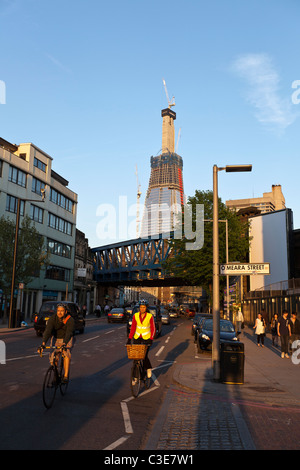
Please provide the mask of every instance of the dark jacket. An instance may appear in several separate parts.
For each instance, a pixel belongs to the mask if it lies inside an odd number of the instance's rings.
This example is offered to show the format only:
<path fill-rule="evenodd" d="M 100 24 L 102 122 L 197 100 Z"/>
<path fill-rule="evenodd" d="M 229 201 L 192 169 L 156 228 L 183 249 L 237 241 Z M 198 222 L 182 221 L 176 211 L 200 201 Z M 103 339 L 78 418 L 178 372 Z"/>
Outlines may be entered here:
<path fill-rule="evenodd" d="M 297 318 L 294 323 L 290 320 L 290 322 L 291 334 L 300 335 L 300 322 Z"/>
<path fill-rule="evenodd" d="M 60 320 L 56 314 L 53 314 L 49 319 L 47 323 L 46 328 L 43 335 L 43 342 L 47 342 L 50 337 L 53 336 L 57 339 L 63 339 L 63 341 L 66 345 L 70 340 L 74 334 L 75 324 L 74 319 L 68 315 L 69 317 L 66 322 Z"/>

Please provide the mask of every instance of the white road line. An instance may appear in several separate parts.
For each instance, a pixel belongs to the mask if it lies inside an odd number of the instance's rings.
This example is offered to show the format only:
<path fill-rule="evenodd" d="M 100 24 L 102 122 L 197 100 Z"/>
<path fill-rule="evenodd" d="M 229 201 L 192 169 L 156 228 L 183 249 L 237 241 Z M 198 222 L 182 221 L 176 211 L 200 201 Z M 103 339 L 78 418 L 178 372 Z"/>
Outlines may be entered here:
<path fill-rule="evenodd" d="M 163 350 L 164 350 L 165 346 L 162 346 L 155 355 L 156 357 L 160 355 Z"/>
<path fill-rule="evenodd" d="M 104 334 L 109 334 L 115 331 L 113 330 L 111 330 L 107 332 Z"/>
<path fill-rule="evenodd" d="M 82 341 L 82 343 L 88 342 L 98 338 L 101 336 L 99 334 L 98 336 L 87 339 Z"/>
<path fill-rule="evenodd" d="M 128 434 L 132 434 L 133 433 L 133 429 L 131 424 L 130 417 L 127 405 L 125 402 L 126 401 L 121 401 L 121 403 L 120 403 L 123 416 L 124 424 L 125 428 L 125 432 Z"/>
<path fill-rule="evenodd" d="M 128 435 L 129 436 L 124 436 L 108 446 L 109 447 L 107 447 L 102 450 L 112 450 L 114 449 L 126 441 L 130 436 Z"/>

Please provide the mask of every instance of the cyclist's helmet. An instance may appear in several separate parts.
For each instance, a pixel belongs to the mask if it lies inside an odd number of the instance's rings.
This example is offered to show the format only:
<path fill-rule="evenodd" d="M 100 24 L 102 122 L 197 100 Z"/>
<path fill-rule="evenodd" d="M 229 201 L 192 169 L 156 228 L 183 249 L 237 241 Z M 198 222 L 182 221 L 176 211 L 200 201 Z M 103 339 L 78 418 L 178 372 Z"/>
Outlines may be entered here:
<path fill-rule="evenodd" d="M 139 301 L 139 305 L 146 305 L 147 306 L 148 305 L 148 301 L 146 299 L 142 299 Z"/>
<path fill-rule="evenodd" d="M 67 313 L 67 308 L 66 304 L 62 303 L 58 303 L 56 309 L 60 308 L 58 307 L 63 307 L 65 309 L 65 313 Z"/>

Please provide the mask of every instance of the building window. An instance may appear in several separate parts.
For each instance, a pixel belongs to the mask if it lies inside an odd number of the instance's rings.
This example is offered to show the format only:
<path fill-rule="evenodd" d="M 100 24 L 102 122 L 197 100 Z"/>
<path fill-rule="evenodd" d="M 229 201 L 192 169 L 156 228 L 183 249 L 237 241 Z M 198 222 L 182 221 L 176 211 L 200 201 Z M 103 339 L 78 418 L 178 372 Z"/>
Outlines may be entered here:
<path fill-rule="evenodd" d="M 17 210 L 18 198 L 17 198 L 13 196 L 7 195 L 6 200 L 6 211 L 14 213 L 17 213 Z M 21 200 L 20 207 L 20 215 L 24 216 L 24 202 L 25 201 Z"/>
<path fill-rule="evenodd" d="M 34 221 L 39 223 L 43 223 L 43 209 L 32 204 L 31 203 L 30 212 L 30 218 Z"/>
<path fill-rule="evenodd" d="M 48 279 L 56 280 L 60 281 L 69 282 L 70 280 L 70 269 L 68 269 L 61 267 L 57 266 L 53 266 L 51 265 L 46 268 L 45 278 Z"/>
<path fill-rule="evenodd" d="M 25 188 L 26 186 L 26 173 L 16 167 L 10 166 L 9 169 L 9 175 L 8 179 L 9 181 L 21 186 Z"/>
<path fill-rule="evenodd" d="M 54 203 L 67 210 L 68 212 L 73 213 L 73 201 L 68 198 L 59 192 L 52 188 L 50 190 L 50 201 Z"/>
<path fill-rule="evenodd" d="M 32 179 L 32 191 L 37 194 L 39 195 L 43 195 L 42 194 L 41 190 L 43 189 L 44 191 L 45 187 L 45 183 L 34 177 Z"/>
<path fill-rule="evenodd" d="M 49 212 L 48 217 L 48 226 L 52 228 L 68 235 L 72 235 L 72 224 L 69 222 Z"/>
<path fill-rule="evenodd" d="M 46 169 L 47 165 L 43 162 L 37 158 L 35 156 L 34 158 L 34 166 L 40 169 L 44 172 L 46 172 Z"/>
<path fill-rule="evenodd" d="M 47 243 L 47 250 L 52 254 L 60 256 L 71 259 L 71 246 L 48 238 Z"/>

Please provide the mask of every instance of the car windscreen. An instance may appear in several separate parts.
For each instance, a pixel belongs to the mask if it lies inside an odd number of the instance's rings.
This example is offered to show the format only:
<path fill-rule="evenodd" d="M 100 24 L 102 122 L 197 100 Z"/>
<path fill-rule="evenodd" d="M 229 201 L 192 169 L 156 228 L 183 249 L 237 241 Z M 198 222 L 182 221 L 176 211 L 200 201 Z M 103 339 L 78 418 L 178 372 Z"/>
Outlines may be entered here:
<path fill-rule="evenodd" d="M 231 322 L 224 320 L 220 320 L 220 332 L 233 332 L 235 331 L 233 326 Z M 203 329 L 212 331 L 213 329 L 213 320 L 211 319 L 207 319 L 203 324 Z"/>

